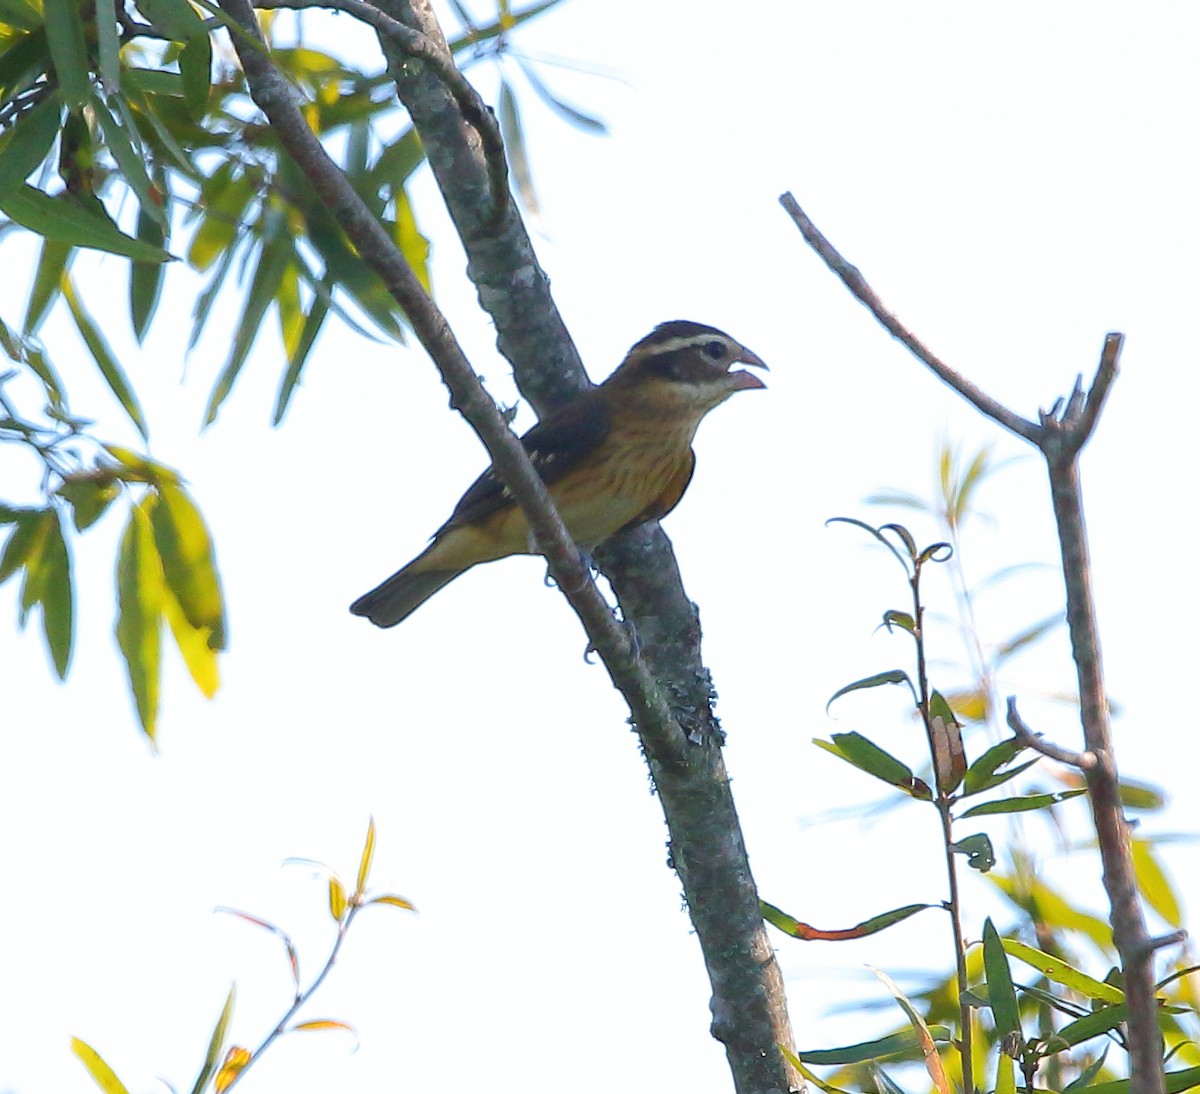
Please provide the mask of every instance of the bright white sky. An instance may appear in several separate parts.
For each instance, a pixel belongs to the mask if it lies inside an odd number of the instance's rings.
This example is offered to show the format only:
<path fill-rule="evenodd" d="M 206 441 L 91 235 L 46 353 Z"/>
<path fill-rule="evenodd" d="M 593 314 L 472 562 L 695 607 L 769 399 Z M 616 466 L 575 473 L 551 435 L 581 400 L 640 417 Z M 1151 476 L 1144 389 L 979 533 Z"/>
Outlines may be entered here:
<path fill-rule="evenodd" d="M 605 66 L 624 83 L 543 69 L 546 81 L 611 124 L 608 140 L 574 132 L 525 95 L 529 142 L 545 212 L 539 252 L 586 362 L 599 378 L 656 322 L 684 316 L 722 326 L 772 364 L 768 392 L 736 398 L 704 424 L 694 487 L 666 524 L 704 623 L 739 807 L 763 896 L 804 920 L 831 927 L 944 893 L 933 816 L 914 804 L 873 823 L 804 824 L 828 809 L 875 800 L 875 787 L 811 746 L 811 737 L 856 728 L 916 764 L 921 756 L 899 692 L 823 704 L 843 682 L 909 661 L 904 641 L 872 632 L 883 609 L 904 606 L 899 568 L 827 517 L 908 518 L 862 504 L 880 486 L 927 493 L 939 440 L 1024 455 L 908 359 L 810 253 L 775 200 L 787 188 L 918 333 L 986 390 L 1027 415 L 1092 374 L 1107 329 L 1129 335 L 1120 378 L 1083 467 L 1105 655 L 1123 772 L 1164 786 L 1173 807 L 1143 825 L 1147 833 L 1196 832 L 1196 735 L 1185 714 L 1196 662 L 1194 513 L 1200 77 L 1195 64 L 1200 15 L 1191 5 L 742 4 L 674 6 L 575 0 L 520 35 L 522 48 Z M 324 335 L 284 428 L 267 428 L 281 357 L 270 329 L 215 428 L 196 431 L 235 316 L 227 310 L 186 365 L 182 356 L 194 283 L 177 268 L 153 339 L 142 352 L 119 345 L 147 405 L 155 457 L 184 469 L 215 533 L 233 636 L 217 700 L 203 702 L 173 658 L 165 681 L 159 756 L 140 738 L 113 643 L 112 571 L 121 518 L 110 516 L 78 545 L 79 642 L 68 686 L 55 686 L 38 633 L 14 634 L 14 584 L 0 598 L 6 717 L 0 735 L 0 865 L 10 893 L 0 909 L 0 1092 L 94 1090 L 67 1045 L 74 1034 L 97 1046 L 132 1090 L 190 1087 L 229 982 L 240 985 L 233 1039 L 255 1045 L 288 1003 L 288 969 L 273 938 L 210 909 L 234 905 L 293 931 L 309 976 L 331 938 L 323 885 L 282 859 L 306 855 L 352 875 L 369 814 L 380 828 L 374 881 L 417 902 L 420 917 L 383 908 L 364 915 L 308 1017 L 340 1017 L 359 1030 L 360 1050 L 341 1034 L 296 1036 L 275 1048 L 244 1089 L 433 1090 L 470 1083 L 537 1094 L 634 1090 L 730 1091 L 722 1050 L 707 1035 L 707 981 L 666 857 L 660 810 L 603 669 L 583 663 L 583 632 L 533 559 L 476 570 L 391 633 L 347 614 L 347 603 L 415 553 L 483 462 L 422 354 L 368 344 L 342 329 Z M 873 940 L 837 946 L 778 940 L 799 1044 L 813 1048 L 872 1035 L 893 1016 L 828 1017 L 830 1004 L 884 994 L 861 970 L 867 962 L 897 974 L 948 967 L 942 918 L 930 912 Z M 1010 562 L 1057 561 L 1042 468 L 1027 454 L 983 496 L 993 521 L 970 527 L 964 562 L 975 580 Z M 415 195 L 436 249 L 435 289 L 455 328 L 499 397 L 511 391 L 426 173 Z M 1073 686 L 1061 634 L 1015 664 L 1005 683 L 1035 727 L 1077 745 L 1075 716 L 1035 694 Z M 984 637 L 997 642 L 1054 610 L 1061 593 L 1053 572 L 1017 578 L 978 602 Z M 43 332 L 84 413 L 112 440 L 131 440 L 60 311 Z M 94 311 L 124 311 L 124 264 L 107 258 L 86 291 Z M 1093 891 L 1091 860 L 1067 867 L 1036 824 L 1048 870 L 1077 896 Z M 1165 852 L 1183 894 L 1196 908 L 1200 862 L 1192 842 Z M 986 882 L 966 879 L 973 934 L 989 912 L 1012 923 Z M 963 653 L 944 636 L 936 657 L 958 663 Z"/>

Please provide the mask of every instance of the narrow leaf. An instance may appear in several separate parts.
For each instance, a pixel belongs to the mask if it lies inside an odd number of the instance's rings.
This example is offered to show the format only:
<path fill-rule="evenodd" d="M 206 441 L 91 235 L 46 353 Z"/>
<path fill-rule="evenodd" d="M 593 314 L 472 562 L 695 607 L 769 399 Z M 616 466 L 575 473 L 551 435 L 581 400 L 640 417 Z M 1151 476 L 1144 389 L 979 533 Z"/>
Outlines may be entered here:
<path fill-rule="evenodd" d="M 50 511 L 38 509 L 18 509 L 7 512 L 5 523 L 12 523 L 14 527 L 0 556 L 0 585 L 25 565 L 27 560 L 40 549 L 40 541 L 44 533 L 42 523 Z"/>
<path fill-rule="evenodd" d="M 360 894 L 365 891 L 374 852 L 376 836 L 376 831 L 374 819 L 370 817 L 367 834 L 360 860 L 356 883 L 356 892 Z"/>
<path fill-rule="evenodd" d="M 888 549 L 904 568 L 906 573 L 911 573 L 911 559 L 906 557 L 898 551 L 894 543 L 882 534 L 880 529 L 854 518 L 836 517 L 825 521 L 826 525 L 841 523 L 847 524 L 861 529 L 867 532 L 880 543 Z"/>
<path fill-rule="evenodd" d="M 39 582 L 44 634 L 53 663 L 60 679 L 65 679 L 71 658 L 74 634 L 74 605 L 70 556 L 61 524 L 61 516 L 57 510 L 51 509 L 54 519 L 50 522 L 38 563 L 41 573 Z"/>
<path fill-rule="evenodd" d="M 268 213 L 264 228 L 259 259 L 242 312 L 229 358 L 212 392 L 206 409 L 204 423 L 207 427 L 214 422 L 220 407 L 231 391 L 235 383 L 261 327 L 263 316 L 278 292 L 286 270 L 293 258 L 295 244 L 287 234 L 282 214 Z"/>
<path fill-rule="evenodd" d="M 347 899 L 344 887 L 338 878 L 331 875 L 328 881 L 330 914 L 335 921 L 340 923 L 347 909 Z"/>
<path fill-rule="evenodd" d="M 858 680 L 841 688 L 831 696 L 826 705 L 826 713 L 835 700 L 844 695 L 854 691 L 866 689 L 893 684 L 907 684 L 912 691 L 913 686 L 908 675 L 904 670 L 896 669 L 875 674 L 869 677 Z"/>
<path fill-rule="evenodd" d="M 411 901 L 398 895 L 384 894 L 370 899 L 367 903 L 372 905 L 377 904 L 383 904 L 393 906 L 405 910 L 409 910 L 416 911 L 416 906 Z"/>
<path fill-rule="evenodd" d="M 156 219 L 164 229 L 167 223 L 163 205 L 163 198 L 147 169 L 140 139 L 136 132 L 124 129 L 99 95 L 92 97 L 90 105 L 99 123 L 106 147 L 116 162 L 122 178 L 134 192 L 138 199 L 140 211 Z"/>
<path fill-rule="evenodd" d="M 999 647 L 994 654 L 994 661 L 998 667 L 1022 649 L 1034 643 L 1051 631 L 1062 625 L 1065 621 L 1065 615 L 1060 611 L 1033 625 L 1013 637 Z"/>
<path fill-rule="evenodd" d="M 232 1016 L 236 993 L 236 986 L 231 986 L 220 1015 L 213 1029 L 206 1055 L 199 1074 L 192 1088 L 192 1094 L 202 1094 L 217 1066 L 217 1062 L 220 1057 Z"/>
<path fill-rule="evenodd" d="M 101 83 L 106 93 L 116 96 L 121 90 L 120 83 L 121 69 L 119 53 L 120 47 L 116 14 L 116 0 L 95 0 L 95 22 Z"/>
<path fill-rule="evenodd" d="M 164 590 L 161 561 L 155 548 L 149 512 L 154 506 L 154 495 L 148 495 L 131 508 L 130 518 L 121 542 L 117 572 L 118 614 L 116 633 L 118 645 L 125 659 L 131 688 L 143 730 L 152 741 L 155 737 L 161 670 L 161 619 Z"/>
<path fill-rule="evenodd" d="M 108 386 L 143 438 L 148 438 L 148 427 L 135 393 L 122 368 L 109 347 L 101 332 L 79 298 L 69 275 L 63 277 L 62 288 L 63 294 L 80 333 Z"/>
<path fill-rule="evenodd" d="M 540 79 L 531 66 L 517 57 L 518 64 L 534 91 L 547 106 L 570 124 L 595 135 L 607 135 L 608 131 L 607 125 L 600 119 L 585 113 L 577 108 L 566 103 L 553 94 Z"/>
<path fill-rule="evenodd" d="M 217 651 L 209 645 L 210 631 L 207 627 L 197 628 L 188 620 L 172 590 L 168 586 L 163 599 L 164 614 L 173 637 L 191 677 L 203 695 L 211 699 L 219 688 L 219 667 Z"/>
<path fill-rule="evenodd" d="M 1133 839 L 1131 845 L 1133 862 L 1138 888 L 1148 903 L 1171 927 L 1182 927 L 1182 916 L 1177 897 L 1171 884 L 1156 857 L 1150 842 L 1144 839 Z"/>
<path fill-rule="evenodd" d="M 62 289 L 62 280 L 74 251 L 71 245 L 43 238 L 39 259 L 32 284 L 23 327 L 24 334 L 28 337 L 36 333 L 50 308 L 60 296 Z"/>
<path fill-rule="evenodd" d="M 1070 1047 L 1113 1030 L 1128 1020 L 1128 1005 L 1124 1003 L 1105 1006 L 1063 1026 L 1053 1034 L 1053 1040 L 1056 1047 L 1061 1043 L 1064 1047 Z"/>
<path fill-rule="evenodd" d="M 960 726 L 946 699 L 935 689 L 929 699 L 930 730 L 937 784 L 940 791 L 945 794 L 950 794 L 960 785 L 966 772 L 967 767 Z"/>
<path fill-rule="evenodd" d="M 131 320 L 135 335 L 139 343 L 143 342 L 158 305 L 166 269 L 165 264 L 134 261 L 130 267 L 130 281 L 129 296 Z M 159 221 L 144 209 L 139 209 L 136 232 L 138 240 L 161 248 L 165 241 L 163 229 Z"/>
<path fill-rule="evenodd" d="M 81 1039 L 72 1037 L 71 1044 L 73 1053 L 79 1058 L 98 1087 L 106 1094 L 128 1094 L 127 1089 L 97 1051 Z"/>
<path fill-rule="evenodd" d="M 165 262 L 173 258 L 168 253 L 124 234 L 109 220 L 88 210 L 64 196 L 52 197 L 26 184 L 7 194 L 0 194 L 0 210 L 13 221 L 51 240 L 154 262 Z"/>
<path fill-rule="evenodd" d="M 1020 1033 L 1020 1018 L 1016 994 L 1012 981 L 1007 958 L 997 931 L 989 917 L 985 921 L 983 929 L 983 956 L 989 1003 L 993 1014 L 997 1037 L 1002 1040 L 1010 1033 Z"/>
<path fill-rule="evenodd" d="M 797 1053 L 798 1057 L 807 1064 L 818 1065 L 842 1065 L 860 1063 L 868 1060 L 900 1055 L 909 1055 L 921 1046 L 915 1032 L 910 1028 L 875 1040 L 830 1049 L 804 1050 Z M 947 1044 L 953 1039 L 948 1027 L 935 1025 L 928 1028 L 935 1042 Z"/>
<path fill-rule="evenodd" d="M 1050 980 L 1072 989 L 1091 999 L 1114 1004 L 1123 1002 L 1125 997 L 1120 989 L 1086 975 L 1060 959 L 1012 939 L 1002 939 L 1002 945 L 1007 953 L 1042 973 Z"/>
<path fill-rule="evenodd" d="M 90 99 L 89 62 L 80 7 L 76 0 L 43 0 L 44 22 L 50 54 L 65 103 L 73 113 L 79 112 Z"/>
<path fill-rule="evenodd" d="M 940 906 L 932 904 L 911 904 L 879 914 L 849 928 L 833 929 L 820 929 L 798 920 L 765 901 L 760 901 L 760 908 L 764 919 L 785 933 L 800 940 L 841 941 L 862 938 L 874 934 L 903 921 L 923 910 Z"/>
<path fill-rule="evenodd" d="M 166 582 L 191 626 L 207 632 L 207 643 L 211 649 L 218 650 L 225 647 L 225 621 L 223 597 L 210 535 L 199 511 L 192 499 L 177 482 L 161 482 L 157 486 L 159 502 L 151 511 L 152 527 Z"/>
<path fill-rule="evenodd" d="M 915 1033 L 924 1058 L 925 1066 L 938 1094 L 952 1094 L 952 1088 L 946 1075 L 932 1035 L 923 1018 L 892 979 L 880 970 L 869 965 L 869 969 L 883 982 L 906 1014 Z"/>
<path fill-rule="evenodd" d="M 916 631 L 916 624 L 912 616 L 906 612 L 890 609 L 883 614 L 883 624 L 890 632 L 893 626 L 897 626 L 909 633 L 915 635 Z"/>
<path fill-rule="evenodd" d="M 499 112 L 499 122 L 508 161 L 527 216 L 536 230 L 541 221 L 540 203 L 534 185 L 515 97 L 507 81 L 502 81 L 500 89 Z"/>
<path fill-rule="evenodd" d="M 842 758 L 861 770 L 921 800 L 929 800 L 933 795 L 925 782 L 917 777 L 909 767 L 862 735 L 855 732 L 832 735 L 832 742 L 813 741 L 820 747 Z"/>
<path fill-rule="evenodd" d="M 44 163 L 58 135 L 61 119 L 62 105 L 57 93 L 52 93 L 36 106 L 23 112 L 0 139 L 0 195 L 14 190 L 24 183 L 28 176 Z"/>
<path fill-rule="evenodd" d="M 291 356 L 280 385 L 273 417 L 272 425 L 279 425 L 285 414 L 293 394 L 299 385 L 305 364 L 329 310 L 330 299 L 328 293 L 318 293 L 314 298 L 304 322 L 295 351 Z"/>
<path fill-rule="evenodd" d="M 1086 793 L 1086 788 L 1015 797 L 980 804 L 972 807 L 958 816 L 959 821 L 973 816 L 1014 813 L 1047 808 Z"/>
<path fill-rule="evenodd" d="M 996 777 L 997 770 L 1007 765 L 1026 748 L 1013 736 L 993 745 L 972 763 L 965 774 L 963 788 L 965 795 L 977 793 L 997 784 L 993 780 L 1004 781 L 1013 777 L 1015 770 Z"/>
<path fill-rule="evenodd" d="M 199 123 L 206 117 L 211 87 L 212 48 L 210 38 L 205 31 L 191 37 L 180 52 L 179 63 L 183 86 L 185 103 L 194 120 Z"/>
<path fill-rule="evenodd" d="M 217 1094 L 224 1094 L 251 1061 L 253 1055 L 244 1046 L 230 1046 L 221 1065 L 212 1083 Z"/>

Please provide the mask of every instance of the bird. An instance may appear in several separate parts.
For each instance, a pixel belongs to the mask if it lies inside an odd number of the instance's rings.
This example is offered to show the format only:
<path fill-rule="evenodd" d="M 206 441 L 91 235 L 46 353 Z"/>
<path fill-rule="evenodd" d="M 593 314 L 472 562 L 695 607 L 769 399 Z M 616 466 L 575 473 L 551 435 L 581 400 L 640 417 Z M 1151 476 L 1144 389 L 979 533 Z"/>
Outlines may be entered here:
<path fill-rule="evenodd" d="M 696 458 L 691 445 L 701 419 L 736 392 L 766 387 L 754 373 L 732 368 L 736 363 L 766 369 L 766 364 L 742 344 L 714 327 L 685 319 L 662 323 L 633 345 L 613 374 L 533 425 L 520 439 L 576 545 L 586 553 L 620 531 L 663 517 L 678 504 L 692 477 Z M 515 555 L 537 553 L 525 515 L 492 467 L 478 477 L 420 555 L 352 604 L 350 611 L 384 628 L 399 624 L 434 594 L 475 565 Z"/>

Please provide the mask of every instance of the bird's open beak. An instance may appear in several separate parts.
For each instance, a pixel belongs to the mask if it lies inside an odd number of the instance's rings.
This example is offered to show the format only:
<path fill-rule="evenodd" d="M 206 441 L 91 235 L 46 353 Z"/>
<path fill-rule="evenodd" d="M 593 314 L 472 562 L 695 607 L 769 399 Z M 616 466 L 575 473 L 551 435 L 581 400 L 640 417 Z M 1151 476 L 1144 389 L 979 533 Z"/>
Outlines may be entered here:
<path fill-rule="evenodd" d="M 761 389 L 766 387 L 765 383 L 758 377 L 752 373 L 742 370 L 737 370 L 731 373 L 731 377 L 735 382 L 735 390 Z M 743 363 L 752 367 L 770 370 L 765 362 L 752 352 L 742 347 L 740 352 L 734 363 Z"/>

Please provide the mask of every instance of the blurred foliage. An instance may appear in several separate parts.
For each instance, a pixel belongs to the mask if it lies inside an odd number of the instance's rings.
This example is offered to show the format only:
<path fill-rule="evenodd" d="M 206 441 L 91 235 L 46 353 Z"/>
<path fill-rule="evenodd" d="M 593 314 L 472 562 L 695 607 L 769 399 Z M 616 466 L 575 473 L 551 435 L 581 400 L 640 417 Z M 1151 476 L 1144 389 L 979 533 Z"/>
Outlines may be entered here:
<path fill-rule="evenodd" d="M 376 904 L 414 911 L 416 907 L 404 897 L 389 893 L 368 895 L 367 886 L 375 849 L 376 829 L 372 818 L 360 857 L 354 886 L 349 889 L 339 876 L 323 864 L 297 860 L 314 867 L 327 879 L 330 913 L 337 931 L 324 963 L 306 987 L 301 984 L 299 954 L 290 936 L 278 926 L 251 914 L 226 908 L 219 909 L 277 937 L 286 954 L 293 997 L 290 1006 L 254 1050 L 228 1042 L 236 994 L 232 986 L 212 1032 L 191 1094 L 224 1094 L 238 1083 L 250 1067 L 282 1036 L 293 1033 L 337 1030 L 355 1034 L 348 1023 L 330 1018 L 296 1020 L 299 1013 L 309 1002 L 331 972 L 353 922 L 362 909 Z M 71 1048 L 104 1094 L 128 1094 L 128 1089 L 95 1048 L 76 1037 Z"/>
<path fill-rule="evenodd" d="M 915 763 L 888 752 L 862 733 L 837 733 L 815 744 L 909 799 L 934 807 L 940 815 L 949 894 L 946 900 L 878 912 L 854 926 L 817 929 L 764 901 L 764 918 L 794 939 L 844 942 L 890 928 L 927 908 L 943 908 L 953 924 L 953 971 L 906 995 L 885 979 L 907 1021 L 880 1038 L 844 1046 L 802 1050 L 793 1061 L 819 1090 L 904 1090 L 892 1071 L 923 1061 L 934 1090 L 964 1089 L 964 1069 L 969 1061 L 972 1090 L 1044 1089 L 1120 1093 L 1129 1087 L 1109 1049 L 1125 1049 L 1125 1006 L 1110 925 L 1087 912 L 1036 850 L 1048 845 L 1043 835 L 1030 836 L 1020 818 L 1043 815 L 1060 844 L 1071 819 L 1059 815 L 1062 803 L 1086 793 L 1078 771 L 1052 770 L 998 722 L 997 673 L 1017 652 L 1031 648 L 1061 621 L 1061 613 L 1049 615 L 999 642 L 988 643 L 977 630 L 975 592 L 1030 569 L 1012 566 L 972 587 L 961 568 L 962 527 L 979 514 L 978 493 L 998 467 L 987 448 L 965 460 L 948 444 L 938 452 L 938 493 L 933 503 L 896 490 L 877 495 L 872 502 L 905 507 L 933 520 L 942 539 L 922 548 L 906 526 L 836 518 L 876 539 L 904 567 L 912 603 L 883 612 L 883 627 L 910 640 L 914 666 L 873 672 L 836 690 L 830 701 L 878 687 L 901 686 L 909 692 L 925 738 L 924 759 Z M 1187 949 L 1164 950 L 1168 967 L 1158 984 L 1168 1091 L 1200 1086 L 1200 1005 Z M 963 640 L 971 687 L 940 693 L 930 681 L 932 659 L 920 578 L 929 564 L 953 567 L 958 631 Z M 1139 894 L 1169 928 L 1183 926 L 1178 897 L 1148 835 L 1132 841 Z M 1012 924 L 1002 932 L 986 917 L 976 942 L 960 926 L 967 914 L 956 875 L 960 855 L 1003 896 Z M 999 813 L 1010 816 L 1009 838 L 997 847 L 985 831 L 959 833 L 961 822 Z M 1124 807 L 1152 812 L 1163 807 L 1162 794 L 1150 786 L 1125 785 Z M 863 1000 L 855 1010 L 880 1005 L 878 1000 Z M 995 794 L 1007 782 L 1022 788 Z"/>
<path fill-rule="evenodd" d="M 207 696 L 217 688 L 216 654 L 225 646 L 224 610 L 211 541 L 179 475 L 146 457 L 99 441 L 69 408 L 69 393 L 39 336 L 49 312 L 61 303 L 103 382 L 144 446 L 152 428 L 111 336 L 121 322 L 142 343 L 154 325 L 170 269 L 180 261 L 207 278 L 193 305 L 187 350 L 205 333 L 218 296 L 237 295 L 237 322 L 203 414 L 207 426 L 228 399 L 265 324 L 275 321 L 284 351 L 272 420 L 281 423 L 302 381 L 314 344 L 332 316 L 363 338 L 402 342 L 407 319 L 378 277 L 362 264 L 334 217 L 324 208 L 251 100 L 217 8 L 184 0 L 0 0 L 0 248 L 21 235 L 37 237 L 40 250 L 23 318 L 0 314 L 0 343 L 12 366 L 0 379 L 4 399 L 0 438 L 40 460 L 39 505 L 0 496 L 0 521 L 10 528 L 0 564 L 0 580 L 22 573 L 18 623 L 39 607 L 52 663 L 60 679 L 68 673 L 76 633 L 71 541 L 119 498 L 128 511 L 117 570 L 117 638 L 143 729 L 153 738 L 158 701 L 162 620 L 166 620 L 196 683 Z M 429 246 L 408 186 L 427 154 L 398 102 L 380 52 L 353 46 L 361 25 L 335 13 L 266 11 L 258 14 L 273 60 L 300 96 L 310 125 L 429 290 Z M 500 0 L 489 22 L 476 22 L 461 4 L 453 4 L 463 27 L 449 45 L 461 67 L 487 61 L 499 67 L 500 115 L 516 186 L 528 211 L 538 209 L 513 76 L 569 123 L 602 132 L 603 123 L 554 96 L 530 59 L 512 52 L 512 32 L 562 0 L 540 0 L 518 11 Z M 74 258 L 87 248 L 125 259 L 127 317 L 88 307 L 89 282 L 72 274 Z"/>

